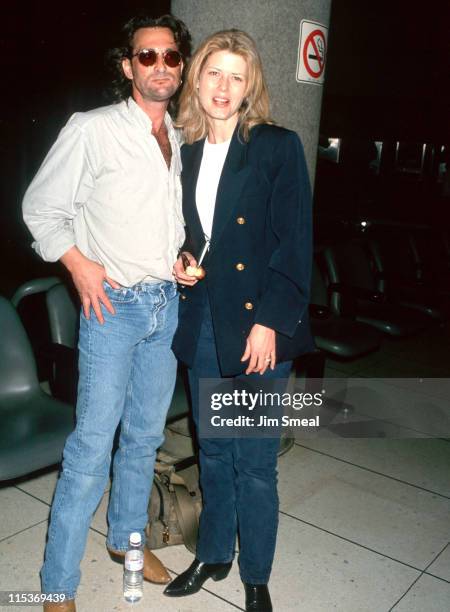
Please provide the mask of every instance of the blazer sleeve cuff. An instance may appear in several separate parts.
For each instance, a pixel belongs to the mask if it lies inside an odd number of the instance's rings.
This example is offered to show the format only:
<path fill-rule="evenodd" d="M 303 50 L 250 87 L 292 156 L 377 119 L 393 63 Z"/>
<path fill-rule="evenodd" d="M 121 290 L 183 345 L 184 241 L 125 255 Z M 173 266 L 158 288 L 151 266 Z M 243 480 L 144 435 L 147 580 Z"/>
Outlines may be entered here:
<path fill-rule="evenodd" d="M 265 292 L 256 312 L 254 323 L 260 324 L 272 329 L 291 338 L 294 336 L 297 326 L 301 320 L 307 306 L 307 302 L 302 297 L 297 287 L 290 283 L 282 283 L 284 286 L 277 286 L 272 282 L 269 289 Z"/>

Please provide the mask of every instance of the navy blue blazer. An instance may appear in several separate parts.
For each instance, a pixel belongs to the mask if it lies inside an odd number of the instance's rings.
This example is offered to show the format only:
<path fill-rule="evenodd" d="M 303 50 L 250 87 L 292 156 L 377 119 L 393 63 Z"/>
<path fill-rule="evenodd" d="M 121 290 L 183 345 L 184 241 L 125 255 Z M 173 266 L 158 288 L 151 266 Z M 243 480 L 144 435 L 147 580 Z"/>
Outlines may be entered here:
<path fill-rule="evenodd" d="M 218 186 L 213 222 L 210 251 L 204 261 L 207 276 L 192 287 L 181 288 L 179 322 L 172 347 L 178 358 L 189 366 L 193 363 L 207 296 L 210 303 L 215 333 L 218 357 L 223 377 L 243 373 L 247 364 L 240 361 L 245 349 L 246 339 L 254 322 L 276 330 L 277 361 L 285 361 L 315 349 L 309 327 L 308 314 L 312 253 L 311 191 L 302 145 L 296 133 L 276 126 L 264 124 L 252 128 L 248 142 L 244 142 L 235 129 Z M 183 211 L 186 226 L 187 239 L 184 249 L 190 251 L 197 259 L 204 244 L 204 235 L 195 201 L 196 185 L 203 153 L 204 139 L 181 148 L 182 164 Z"/>

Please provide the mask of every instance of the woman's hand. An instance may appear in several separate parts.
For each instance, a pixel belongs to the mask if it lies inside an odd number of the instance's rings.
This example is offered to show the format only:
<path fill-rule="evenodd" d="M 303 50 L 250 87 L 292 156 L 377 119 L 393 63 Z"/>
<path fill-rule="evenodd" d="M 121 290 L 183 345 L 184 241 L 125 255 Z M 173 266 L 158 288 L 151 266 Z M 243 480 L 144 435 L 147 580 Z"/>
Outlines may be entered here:
<path fill-rule="evenodd" d="M 270 365 L 270 369 L 274 370 L 276 363 L 276 351 L 275 330 L 258 324 L 254 324 L 246 341 L 246 349 L 240 361 L 250 360 L 245 373 L 249 374 L 253 372 L 258 372 L 262 375 Z"/>
<path fill-rule="evenodd" d="M 178 283 L 182 285 L 193 286 L 198 282 L 196 278 L 192 276 L 186 274 L 185 269 L 181 255 L 174 264 L 172 273 Z M 197 265 L 196 259 L 188 252 L 184 251 L 183 253 L 189 261 L 189 263 L 192 267 L 196 267 Z"/>

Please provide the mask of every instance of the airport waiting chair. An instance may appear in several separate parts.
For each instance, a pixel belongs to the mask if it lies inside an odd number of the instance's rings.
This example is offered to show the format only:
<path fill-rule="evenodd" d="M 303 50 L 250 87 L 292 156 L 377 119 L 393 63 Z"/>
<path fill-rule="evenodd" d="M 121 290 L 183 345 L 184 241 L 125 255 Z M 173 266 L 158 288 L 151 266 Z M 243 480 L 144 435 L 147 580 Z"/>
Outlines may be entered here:
<path fill-rule="evenodd" d="M 390 249 L 386 249 L 385 245 L 382 240 L 369 239 L 367 243 L 367 247 L 370 253 L 376 284 L 377 291 L 388 296 L 390 301 L 423 313 L 438 322 L 442 322 L 449 316 L 450 311 L 444 300 L 436 292 L 422 286 L 419 282 L 411 280 L 409 282 L 395 276 L 394 270 L 398 264 L 397 260 L 398 256 Z"/>
<path fill-rule="evenodd" d="M 311 327 L 317 347 L 331 356 L 349 360 L 354 359 L 379 349 L 380 343 L 380 335 L 378 331 L 367 325 L 354 320 L 350 318 L 346 318 L 333 313 L 329 307 L 329 301 L 327 288 L 318 264 L 314 260 L 312 273 L 310 315 Z"/>
<path fill-rule="evenodd" d="M 354 316 L 358 322 L 367 324 L 390 336 L 402 337 L 416 333 L 429 326 L 431 322 L 430 317 L 418 311 L 396 304 L 389 303 L 385 294 L 380 293 L 376 287 L 376 282 L 365 250 L 359 242 L 350 242 L 328 245 L 323 251 L 323 259 L 326 270 L 331 310 L 336 314 Z"/>
<path fill-rule="evenodd" d="M 436 231 L 429 229 L 415 230 L 405 227 L 395 227 L 380 225 L 374 225 L 370 230 L 370 237 L 369 248 L 373 240 L 377 244 L 385 265 L 385 277 L 392 287 L 406 293 L 408 297 L 418 295 L 421 301 L 426 297 L 426 302 L 430 300 L 441 305 L 448 306 L 450 294 L 450 262 L 447 243 L 446 231 Z"/>
<path fill-rule="evenodd" d="M 0 415 L 2 426 L 0 432 L 0 481 L 16 478 L 60 462 L 65 439 L 73 428 L 74 422 L 74 411 L 71 405 L 51 397 L 42 390 L 38 380 L 35 360 L 31 346 L 24 328 L 12 303 L 0 296 Z"/>
<path fill-rule="evenodd" d="M 69 403 L 75 403 L 78 376 L 76 360 L 76 349 L 78 333 L 78 309 L 64 283 L 56 277 L 34 279 L 26 282 L 16 290 L 11 300 L 21 317 L 30 339 L 38 366 L 38 377 L 41 382 L 48 382 L 52 396 Z"/>

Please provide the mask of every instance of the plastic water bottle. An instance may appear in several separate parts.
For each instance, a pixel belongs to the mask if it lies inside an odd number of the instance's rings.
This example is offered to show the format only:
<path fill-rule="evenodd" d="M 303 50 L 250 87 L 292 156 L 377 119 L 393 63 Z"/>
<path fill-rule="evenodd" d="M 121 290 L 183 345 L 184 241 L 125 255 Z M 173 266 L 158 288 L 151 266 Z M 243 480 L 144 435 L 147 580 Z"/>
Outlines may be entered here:
<path fill-rule="evenodd" d="M 133 603 L 137 602 L 143 597 L 143 578 L 144 556 L 141 534 L 137 532 L 130 533 L 128 549 L 125 556 L 123 585 L 124 599 L 128 602 Z"/>

